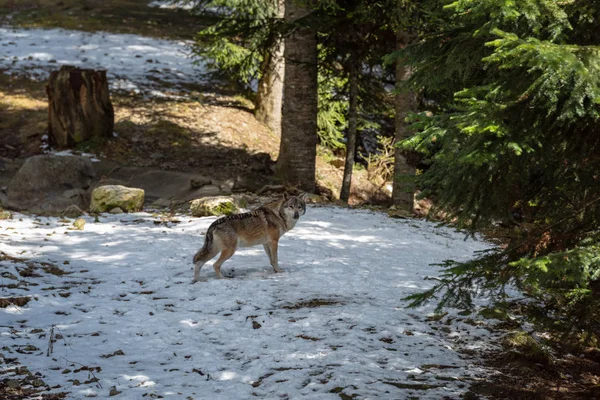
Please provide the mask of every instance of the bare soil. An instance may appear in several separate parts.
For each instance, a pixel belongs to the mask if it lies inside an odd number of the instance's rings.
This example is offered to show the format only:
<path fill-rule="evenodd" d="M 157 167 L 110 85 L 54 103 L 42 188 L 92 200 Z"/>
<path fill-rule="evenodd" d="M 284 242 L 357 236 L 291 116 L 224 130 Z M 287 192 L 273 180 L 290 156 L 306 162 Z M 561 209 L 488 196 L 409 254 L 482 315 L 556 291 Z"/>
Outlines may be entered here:
<path fill-rule="evenodd" d="M 537 363 L 524 357 L 520 357 L 511 351 L 499 351 L 488 354 L 485 358 L 485 365 L 500 372 L 484 382 L 478 383 L 472 386 L 470 390 L 492 400 L 547 400 L 562 399 L 577 400 L 600 399 L 600 358 L 596 359 L 592 352 L 584 352 L 579 355 L 565 355 L 553 359 L 552 363 L 548 364 Z"/>

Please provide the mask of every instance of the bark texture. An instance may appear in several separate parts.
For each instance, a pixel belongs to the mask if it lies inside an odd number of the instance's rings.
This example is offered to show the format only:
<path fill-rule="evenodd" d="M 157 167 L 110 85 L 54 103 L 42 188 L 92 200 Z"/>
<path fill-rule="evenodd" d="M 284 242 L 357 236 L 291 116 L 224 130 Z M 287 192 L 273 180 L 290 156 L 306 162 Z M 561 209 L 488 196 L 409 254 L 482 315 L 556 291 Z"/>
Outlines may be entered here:
<path fill-rule="evenodd" d="M 276 166 L 276 174 L 279 179 L 309 192 L 315 192 L 315 170 L 317 135 L 317 113 L 318 109 L 317 86 L 317 50 L 316 33 L 313 29 L 303 26 L 299 26 L 285 41 L 285 72 L 282 117 L 282 128 L 279 157 Z M 294 22 L 306 15 L 311 11 L 294 0 L 287 0 L 285 7 L 285 18 L 287 22 Z"/>
<path fill-rule="evenodd" d="M 110 99 L 106 71 L 99 70 L 81 69 L 70 66 L 64 66 L 59 70 L 51 73 L 47 90 L 49 109 L 48 135 L 51 144 L 60 148 L 72 147 L 78 143 L 90 140 L 101 141 L 112 136 L 114 125 L 114 110 Z"/>
<path fill-rule="evenodd" d="M 283 95 L 283 87 L 285 66 L 284 59 L 284 41 L 281 39 L 275 41 L 265 56 L 261 69 L 262 75 L 258 85 L 255 109 L 256 118 L 265 125 L 279 137 L 281 133 L 282 105 Z M 276 0 L 278 13 L 278 18 L 284 18 L 284 0 Z"/>
<path fill-rule="evenodd" d="M 357 105 L 358 99 L 358 72 L 356 65 L 352 65 L 350 72 L 349 83 L 349 101 L 348 124 L 348 140 L 346 144 L 346 155 L 344 172 L 340 197 L 341 200 L 347 203 L 349 201 L 353 168 L 355 159 L 357 132 L 357 117 L 358 109 Z"/>
<path fill-rule="evenodd" d="M 414 180 L 416 171 L 414 167 L 410 166 L 399 148 L 395 148 L 394 173 L 392 202 L 398 209 L 412 213 L 413 209 L 415 188 Z M 398 59 L 396 66 L 396 85 L 397 93 L 395 97 L 395 141 L 400 141 L 409 137 L 411 133 L 405 121 L 407 114 L 414 109 L 415 104 L 414 95 L 404 90 L 400 90 L 400 86 L 410 77 L 411 71 L 404 63 L 402 59 Z M 409 35 L 405 33 L 399 33 L 397 39 L 397 50 L 403 49 L 409 43 Z"/>

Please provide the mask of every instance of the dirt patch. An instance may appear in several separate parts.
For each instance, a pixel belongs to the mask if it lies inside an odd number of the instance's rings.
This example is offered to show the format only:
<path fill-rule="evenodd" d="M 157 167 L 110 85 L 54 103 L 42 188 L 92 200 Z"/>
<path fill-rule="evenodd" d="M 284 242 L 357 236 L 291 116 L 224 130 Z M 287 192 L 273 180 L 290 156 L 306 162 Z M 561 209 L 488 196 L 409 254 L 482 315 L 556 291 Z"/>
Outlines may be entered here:
<path fill-rule="evenodd" d="M 281 306 L 281 308 L 286 309 L 292 309 L 292 310 L 304 308 L 315 308 L 325 306 L 337 305 L 344 304 L 340 300 L 330 299 L 310 299 L 312 300 L 301 301 L 297 303 L 293 304 L 289 304 Z"/>
<path fill-rule="evenodd" d="M 191 15 L 186 11 L 175 9 L 164 9 L 148 6 L 149 0 L 24 0 L 0 0 L 0 22 L 2 17 L 10 14 L 12 18 L 3 22 L 31 28 L 59 28 L 88 31 L 108 31 L 116 33 L 137 34 L 159 38 L 182 39 L 192 39 L 196 33 L 206 25 L 202 20 Z"/>
<path fill-rule="evenodd" d="M 43 264 L 42 262 L 42 269 L 47 273 L 57 276 L 61 276 L 70 274 L 70 272 L 67 272 L 63 270 L 56 266 L 56 265 L 44 262 Z"/>
<path fill-rule="evenodd" d="M 0 308 L 5 308 L 10 306 L 13 305 L 20 307 L 22 307 L 26 305 L 31 299 L 31 297 L 27 296 L 22 296 L 20 297 L 1 297 L 0 300 Z"/>
<path fill-rule="evenodd" d="M 440 387 L 443 385 L 422 384 L 410 383 L 397 382 L 393 382 L 385 381 L 386 382 L 381 382 L 388 385 L 394 386 L 400 389 L 424 390 L 428 390 Z"/>
<path fill-rule="evenodd" d="M 298 335 L 295 337 L 310 341 L 319 341 L 322 339 L 320 338 L 314 337 L 302 334 L 300 335 Z"/>
<path fill-rule="evenodd" d="M 552 365 L 543 365 L 524 358 L 515 358 L 515 355 L 502 352 L 487 354 L 485 364 L 501 373 L 491 377 L 483 383 L 478 383 L 472 386 L 471 390 L 488 398 L 494 400 L 525 399 L 538 400 L 563 399 L 575 400 L 600 399 L 600 364 L 587 358 L 570 355 L 556 359 Z"/>

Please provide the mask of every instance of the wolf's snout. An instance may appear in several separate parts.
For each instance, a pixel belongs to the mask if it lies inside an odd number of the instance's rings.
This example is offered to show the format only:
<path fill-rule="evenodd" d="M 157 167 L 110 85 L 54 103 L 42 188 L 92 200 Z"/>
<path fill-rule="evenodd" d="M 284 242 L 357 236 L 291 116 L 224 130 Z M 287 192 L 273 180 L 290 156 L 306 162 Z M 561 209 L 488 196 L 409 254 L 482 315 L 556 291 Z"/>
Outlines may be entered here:
<path fill-rule="evenodd" d="M 295 212 L 293 216 L 294 219 L 299 219 L 299 213 L 297 212 Z"/>

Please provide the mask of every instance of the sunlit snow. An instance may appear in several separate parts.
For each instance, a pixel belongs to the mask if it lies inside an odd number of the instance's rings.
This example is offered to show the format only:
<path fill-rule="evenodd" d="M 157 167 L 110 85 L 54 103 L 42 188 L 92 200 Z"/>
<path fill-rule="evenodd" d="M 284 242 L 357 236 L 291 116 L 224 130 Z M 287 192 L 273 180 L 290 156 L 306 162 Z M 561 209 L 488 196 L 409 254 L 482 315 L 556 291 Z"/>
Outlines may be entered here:
<path fill-rule="evenodd" d="M 189 42 L 159 39 L 130 34 L 116 34 L 105 32 L 85 32 L 60 29 L 31 29 L 0 27 L 0 69 L 7 73 L 24 75 L 34 79 L 43 81 L 47 80 L 50 72 L 58 69 L 63 65 L 71 65 L 82 68 L 102 69 L 106 70 L 112 88 L 130 91 L 138 93 L 152 90 L 152 95 L 166 95 L 157 89 L 169 88 L 175 90 L 186 84 L 197 84 L 205 81 L 206 67 L 200 62 L 196 63 L 190 55 Z"/>
<path fill-rule="evenodd" d="M 420 220 L 396 220 L 379 213 L 328 207 L 309 207 L 305 217 L 280 241 L 280 264 L 285 272 L 275 275 L 261 248 L 240 249 L 221 269 L 232 279 L 217 280 L 210 263 L 201 272 L 202 281 L 192 285 L 192 256 L 203 243 L 204 233 L 214 218 L 193 218 L 186 215 L 175 216 L 179 222 L 164 223 L 153 214 L 101 215 L 98 222 L 87 216 L 84 231 L 71 230 L 72 224 L 64 220 L 16 214 L 13 219 L 0 221 L 0 251 L 9 256 L 56 265 L 70 274 L 58 277 L 38 268 L 39 277 L 20 277 L 27 285 L 2 289 L 2 297 L 27 295 L 34 298 L 26 306 L 0 309 L 0 330 L 5 356 L 14 357 L 37 372 L 48 385 L 58 385 L 73 398 L 91 395 L 106 399 L 112 386 L 122 392 L 118 398 L 134 399 L 159 397 L 210 399 L 284 398 L 339 399 L 338 391 L 364 399 L 405 399 L 412 396 L 424 399 L 457 398 L 468 389 L 468 380 L 482 372 L 472 361 L 462 358 L 450 336 L 467 334 L 472 347 L 481 347 L 490 335 L 483 327 L 453 324 L 444 333 L 426 319 L 434 308 L 407 309 L 403 297 L 430 287 L 432 283 L 422 278 L 439 273 L 431 264 L 448 259 L 465 260 L 488 245 L 457 232 Z M 5 276 L 18 276 L 25 263 L 2 259 L 0 266 Z M 46 356 L 52 325 L 63 337 L 55 342 L 52 356 Z M 99 382 L 88 382 L 88 371 L 72 372 L 82 365 L 101 368 L 94 373 Z M 432 385 L 428 390 L 411 389 L 411 384 Z M 30 344 L 39 350 L 15 352 Z M 4 284 L 17 282 L 3 277 Z M 401 389 L 392 383 L 408 384 Z M 74 378 L 82 385 L 72 386 Z"/>

